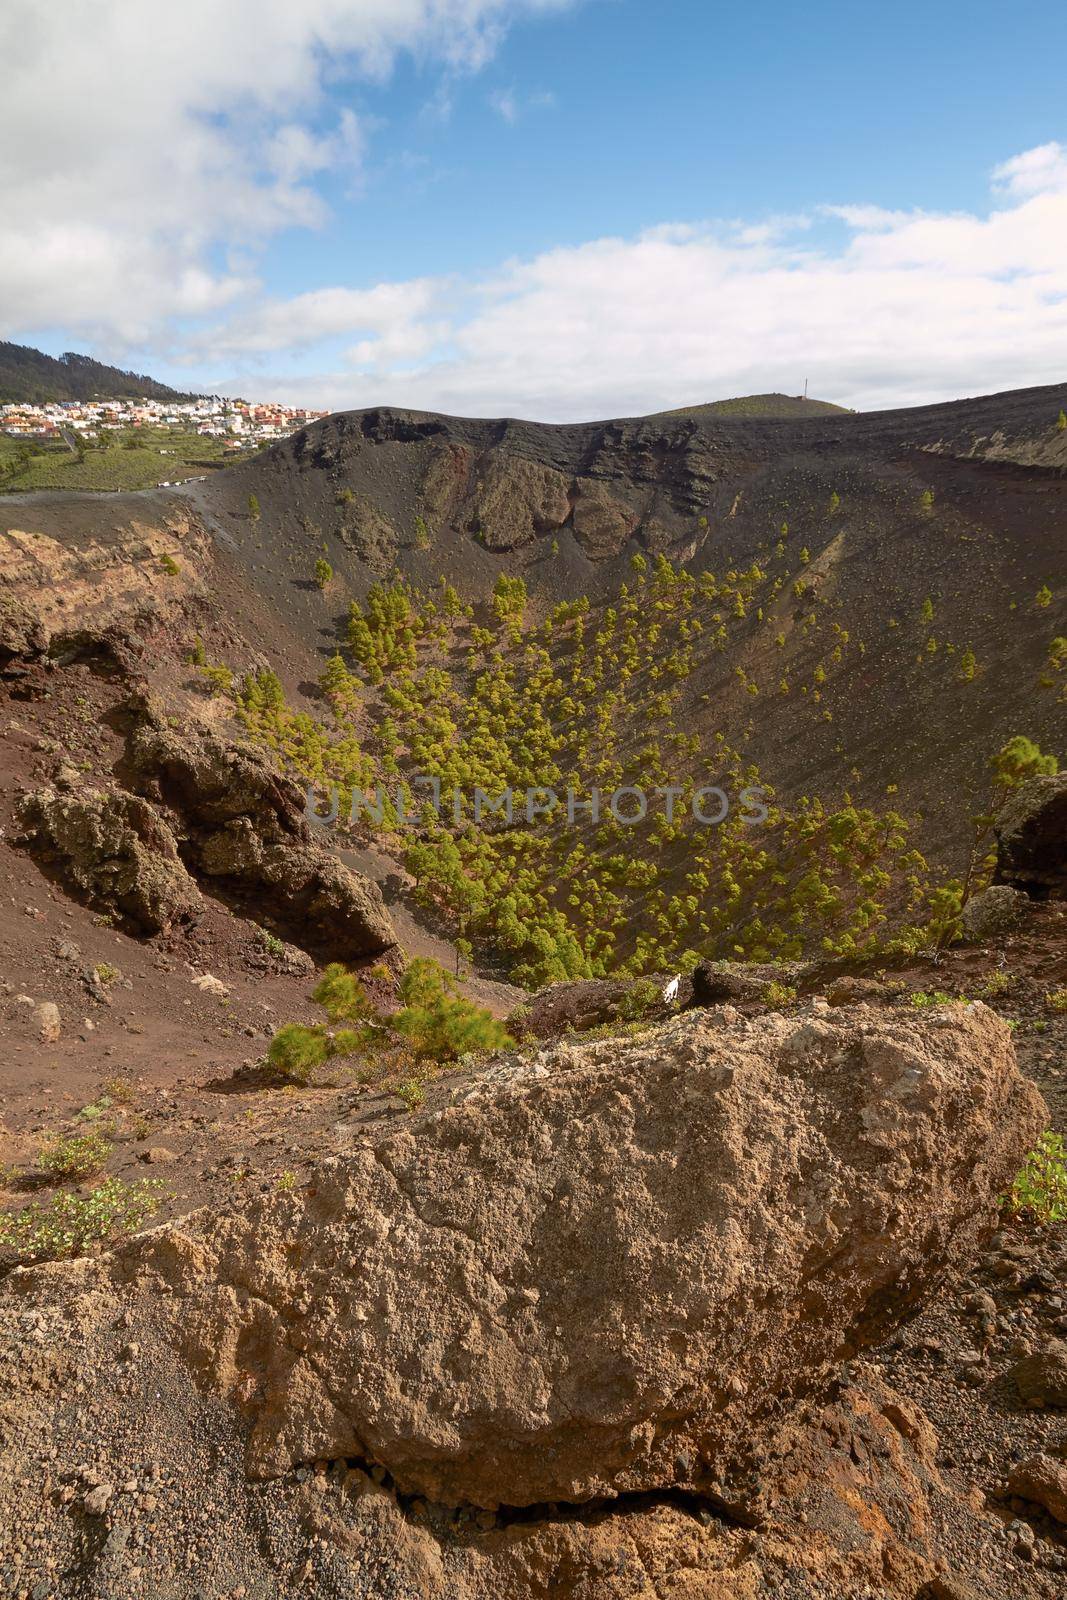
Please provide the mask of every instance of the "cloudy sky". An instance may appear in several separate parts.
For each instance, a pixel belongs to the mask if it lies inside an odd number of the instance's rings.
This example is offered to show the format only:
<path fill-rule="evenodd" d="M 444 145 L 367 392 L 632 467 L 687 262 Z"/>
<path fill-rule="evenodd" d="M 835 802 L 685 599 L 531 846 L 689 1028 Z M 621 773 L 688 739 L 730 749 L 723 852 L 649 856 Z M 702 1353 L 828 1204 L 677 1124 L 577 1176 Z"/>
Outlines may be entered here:
<path fill-rule="evenodd" d="M 1067 378 L 1067 12 L 1061 7 L 951 0 L 879 8 L 776 0 L 748 9 L 711 0 L 224 0 L 80 0 L 75 6 L 6 0 L 0 18 L 0 201 L 0 335 L 57 352 L 73 348 L 191 387 L 342 408 L 387 403 L 462 413 L 564 420 L 640 412 L 756 390 L 801 390 L 865 410 Z"/>

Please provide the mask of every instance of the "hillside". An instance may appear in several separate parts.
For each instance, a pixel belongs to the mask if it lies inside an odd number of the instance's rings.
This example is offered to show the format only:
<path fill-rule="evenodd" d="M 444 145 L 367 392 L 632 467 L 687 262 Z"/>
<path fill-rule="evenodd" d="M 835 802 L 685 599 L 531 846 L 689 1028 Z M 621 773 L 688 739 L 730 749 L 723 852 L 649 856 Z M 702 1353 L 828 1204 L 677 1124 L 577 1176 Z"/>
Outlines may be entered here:
<path fill-rule="evenodd" d="M 688 416 L 731 417 L 769 420 L 776 419 L 792 420 L 835 414 L 848 414 L 848 409 L 829 402 L 803 396 L 789 396 L 778 392 L 738 397 L 678 408 L 654 414 L 658 417 Z"/>
<path fill-rule="evenodd" d="M 463 789 L 612 786 L 766 788 L 776 797 L 772 838 L 742 826 L 678 827 L 653 812 L 633 826 L 539 824 L 530 830 L 445 828 L 459 855 L 433 834 L 419 892 L 454 935 L 472 936 L 480 958 L 527 983 L 603 970 L 620 961 L 662 970 L 694 952 L 754 957 L 919 938 L 944 885 L 964 881 L 975 839 L 971 817 L 989 808 L 992 756 L 1017 734 L 1059 754 L 1063 740 L 1065 433 L 1057 424 L 1067 391 L 1057 387 L 899 413 L 772 422 L 673 416 L 554 428 L 513 421 L 494 423 L 379 410 L 335 416 L 203 487 L 198 501 L 270 612 L 281 612 L 312 654 L 278 664 L 285 706 L 251 699 L 243 713 L 303 777 L 430 773 Z M 315 699 L 314 684 L 338 644 L 354 681 L 351 719 Z M 855 856 L 839 862 L 824 833 L 854 808 Z M 361 763 L 333 765 L 327 748 L 351 721 Z M 286 719 L 309 709 L 324 719 L 313 747 Z M 482 886 L 461 914 L 454 904 L 460 872 Z M 313 578 L 320 558 L 332 574 L 322 590 Z M 499 881 L 514 885 L 506 902 L 492 891 Z"/>
<path fill-rule="evenodd" d="M 158 400 L 184 400 L 194 398 L 191 394 L 177 391 L 148 377 L 101 363 L 92 358 L 69 351 L 56 358 L 31 347 L 0 340 L 0 403 L 21 402 L 36 404 L 53 401 L 111 398 L 146 398 Z"/>

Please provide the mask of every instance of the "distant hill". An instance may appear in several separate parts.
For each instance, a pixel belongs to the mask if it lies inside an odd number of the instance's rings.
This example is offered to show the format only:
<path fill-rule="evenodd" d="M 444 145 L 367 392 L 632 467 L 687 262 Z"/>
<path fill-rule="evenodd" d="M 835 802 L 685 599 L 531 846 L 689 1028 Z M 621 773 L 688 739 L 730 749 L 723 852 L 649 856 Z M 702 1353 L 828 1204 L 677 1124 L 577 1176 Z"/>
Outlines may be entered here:
<path fill-rule="evenodd" d="M 783 419 L 794 420 L 831 414 L 848 414 L 848 409 L 826 401 L 776 393 L 738 397 L 678 408 L 654 414 L 658 417 L 679 416 L 714 416 L 759 419 Z"/>
<path fill-rule="evenodd" d="M 177 391 L 146 376 L 103 364 L 89 357 L 69 351 L 56 358 L 30 347 L 0 340 L 0 403 L 23 402 L 40 404 L 48 401 L 89 400 L 100 398 L 148 398 L 162 401 L 191 399 L 195 396 Z"/>

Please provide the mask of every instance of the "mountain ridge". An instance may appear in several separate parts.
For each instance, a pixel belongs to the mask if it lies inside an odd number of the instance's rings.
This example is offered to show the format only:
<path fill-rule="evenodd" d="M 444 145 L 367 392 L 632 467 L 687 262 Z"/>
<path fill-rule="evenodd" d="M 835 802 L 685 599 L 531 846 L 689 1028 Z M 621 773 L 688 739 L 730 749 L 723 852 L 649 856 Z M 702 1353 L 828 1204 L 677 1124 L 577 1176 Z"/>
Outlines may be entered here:
<path fill-rule="evenodd" d="M 147 376 L 106 364 L 76 352 L 66 352 L 59 357 L 52 357 L 34 347 L 0 340 L 0 403 L 40 404 L 51 401 L 132 398 L 182 401 L 197 398 L 195 393 L 178 391 Z"/>

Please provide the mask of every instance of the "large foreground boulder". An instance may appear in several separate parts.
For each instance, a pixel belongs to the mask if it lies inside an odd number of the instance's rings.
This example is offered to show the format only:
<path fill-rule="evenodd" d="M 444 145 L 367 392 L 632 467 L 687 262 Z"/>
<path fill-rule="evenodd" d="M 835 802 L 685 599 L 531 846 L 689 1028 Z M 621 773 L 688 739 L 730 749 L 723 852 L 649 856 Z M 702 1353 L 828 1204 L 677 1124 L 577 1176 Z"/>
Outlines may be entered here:
<path fill-rule="evenodd" d="M 29 794 L 21 801 L 15 817 L 23 840 L 64 881 L 72 884 L 95 910 L 120 918 L 142 934 L 155 935 L 192 920 L 204 910 L 201 895 L 182 862 L 173 833 L 155 809 L 141 797 L 92 789 L 67 795 L 48 789 Z"/>
<path fill-rule="evenodd" d="M 1010 885 L 1037 899 L 1067 896 L 1067 773 L 1034 776 L 1019 787 L 997 814 L 994 825 L 997 847 L 997 862 L 994 883 Z"/>
<path fill-rule="evenodd" d="M 799 1017 L 691 1011 L 638 1038 L 555 1045 L 513 1072 L 512 1081 L 323 1164 L 308 1192 L 255 1198 L 225 1217 L 201 1213 L 128 1246 L 115 1263 L 122 1282 L 166 1288 L 174 1340 L 203 1381 L 242 1400 L 251 1420 L 248 1466 L 258 1477 L 280 1474 L 295 1462 L 343 1456 L 386 1467 L 399 1489 L 452 1505 L 519 1506 L 714 1483 L 802 1396 L 819 1396 L 838 1363 L 890 1331 L 993 1225 L 1000 1197 L 1043 1124 L 1044 1104 L 1017 1069 L 1009 1030 L 982 1005 L 954 1005 L 916 1017 L 813 1004 Z"/>
<path fill-rule="evenodd" d="M 128 759 L 134 785 L 162 805 L 174 817 L 184 857 L 194 872 L 234 891 L 249 909 L 266 916 L 298 943 L 334 960 L 354 961 L 380 954 L 395 945 L 395 934 L 377 884 L 345 868 L 327 848 L 313 837 L 299 786 L 279 772 L 267 754 L 254 747 L 209 734 L 175 731 L 150 712 L 137 725 L 129 744 Z"/>

